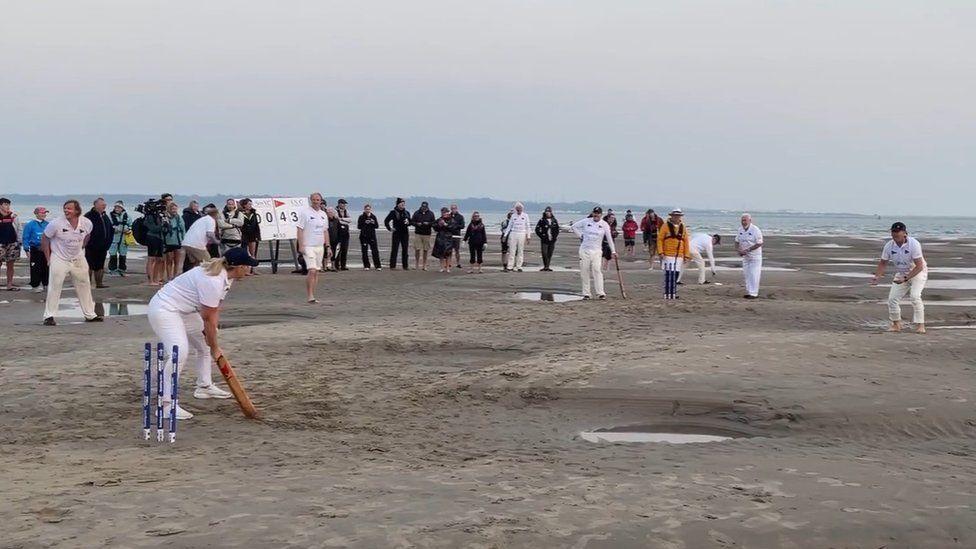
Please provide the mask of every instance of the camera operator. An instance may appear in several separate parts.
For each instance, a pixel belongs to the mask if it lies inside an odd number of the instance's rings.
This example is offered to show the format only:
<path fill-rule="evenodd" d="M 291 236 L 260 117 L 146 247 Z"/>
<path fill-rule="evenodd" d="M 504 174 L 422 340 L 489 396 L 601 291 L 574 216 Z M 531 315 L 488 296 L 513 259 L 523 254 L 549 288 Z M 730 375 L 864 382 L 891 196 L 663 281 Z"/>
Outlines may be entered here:
<path fill-rule="evenodd" d="M 169 228 L 169 224 L 165 217 L 166 202 L 162 199 L 158 200 L 151 199 L 137 206 L 135 210 L 143 215 L 143 223 L 146 232 L 147 262 L 146 266 L 147 284 L 151 286 L 162 286 L 165 266 L 164 253 L 164 230 Z"/>

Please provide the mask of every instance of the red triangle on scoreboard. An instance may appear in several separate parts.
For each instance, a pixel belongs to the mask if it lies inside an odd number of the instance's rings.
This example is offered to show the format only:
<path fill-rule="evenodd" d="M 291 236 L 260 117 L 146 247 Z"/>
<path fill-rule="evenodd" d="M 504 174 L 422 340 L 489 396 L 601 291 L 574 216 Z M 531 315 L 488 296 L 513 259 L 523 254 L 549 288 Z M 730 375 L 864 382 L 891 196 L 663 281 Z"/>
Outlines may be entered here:
<path fill-rule="evenodd" d="M 285 202 L 274 199 L 274 206 L 277 207 L 283 206 L 286 204 Z"/>

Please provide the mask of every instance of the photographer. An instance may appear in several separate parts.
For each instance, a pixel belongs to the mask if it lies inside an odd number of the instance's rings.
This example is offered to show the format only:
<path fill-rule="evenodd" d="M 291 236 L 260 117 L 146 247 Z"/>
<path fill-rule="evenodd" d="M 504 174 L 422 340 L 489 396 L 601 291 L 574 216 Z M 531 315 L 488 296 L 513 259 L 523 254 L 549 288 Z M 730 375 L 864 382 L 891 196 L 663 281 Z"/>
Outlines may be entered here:
<path fill-rule="evenodd" d="M 165 266 L 164 253 L 164 229 L 168 228 L 168 222 L 164 219 L 166 203 L 162 200 L 149 200 L 137 206 L 135 210 L 143 215 L 143 224 L 145 228 L 147 253 L 147 262 L 146 266 L 147 284 L 151 286 L 162 286 Z"/>

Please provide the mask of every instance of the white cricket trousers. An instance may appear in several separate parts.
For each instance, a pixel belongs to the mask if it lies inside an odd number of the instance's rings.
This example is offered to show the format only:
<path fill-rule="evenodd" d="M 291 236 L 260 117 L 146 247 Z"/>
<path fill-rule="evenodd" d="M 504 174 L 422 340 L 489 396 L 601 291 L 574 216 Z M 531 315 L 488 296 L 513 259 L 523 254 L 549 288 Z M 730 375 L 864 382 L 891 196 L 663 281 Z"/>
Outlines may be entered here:
<path fill-rule="evenodd" d="M 206 387 L 212 384 L 212 359 L 203 334 L 204 322 L 198 312 L 186 314 L 173 312 L 162 307 L 157 301 L 150 301 L 147 317 L 158 341 L 163 343 L 165 356 L 164 369 L 164 400 L 169 402 L 172 388 L 172 365 L 171 356 L 173 345 L 179 346 L 180 358 L 178 376 L 182 374 L 190 360 L 190 350 L 195 354 L 193 361 L 197 372 L 197 387 Z"/>
<path fill-rule="evenodd" d="M 691 256 L 697 267 L 698 271 L 698 284 L 701 285 L 706 282 L 706 264 L 705 260 L 701 254 L 697 249 L 691 249 Z M 679 280 L 680 282 L 683 275 L 683 270 L 679 275 Z"/>
<path fill-rule="evenodd" d="M 602 249 L 590 250 L 583 250 L 581 249 L 579 253 L 580 259 L 580 269 L 582 288 L 582 295 L 592 298 L 591 289 L 591 281 L 597 296 L 605 295 L 604 284 L 604 278 L 602 268 Z"/>
<path fill-rule="evenodd" d="M 513 233 L 515 232 L 509 234 L 509 248 L 507 268 L 510 270 L 517 267 L 519 269 L 523 267 L 525 246 L 527 234 L 525 233 Z"/>
<path fill-rule="evenodd" d="M 888 301 L 889 317 L 892 322 L 901 321 L 901 310 L 900 303 L 902 298 L 907 294 L 910 296 L 910 300 L 913 307 L 913 323 L 918 324 L 925 324 L 924 311 L 924 305 L 921 295 L 927 280 L 927 271 L 923 271 L 911 279 L 908 283 L 896 284 L 893 283 L 890 289 Z"/>
<path fill-rule="evenodd" d="M 756 297 L 759 295 L 762 263 L 762 257 L 755 258 L 743 257 L 742 262 L 743 276 L 747 294 Z"/>
<path fill-rule="evenodd" d="M 88 319 L 96 318 L 95 306 L 91 291 L 91 285 L 89 277 L 89 267 L 84 255 L 69 261 L 52 254 L 49 267 L 49 280 L 43 318 L 56 317 L 64 281 L 70 274 L 84 317 Z"/>

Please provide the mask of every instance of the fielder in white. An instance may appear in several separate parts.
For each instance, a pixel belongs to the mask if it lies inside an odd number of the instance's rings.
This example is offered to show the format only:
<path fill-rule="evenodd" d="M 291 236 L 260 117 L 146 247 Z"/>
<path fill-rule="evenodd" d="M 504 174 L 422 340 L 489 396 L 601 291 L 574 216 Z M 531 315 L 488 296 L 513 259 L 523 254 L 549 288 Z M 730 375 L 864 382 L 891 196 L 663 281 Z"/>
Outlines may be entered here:
<path fill-rule="evenodd" d="M 759 293 L 762 265 L 762 257 L 763 235 L 759 227 L 753 224 L 751 215 L 747 213 L 741 216 L 741 226 L 735 239 L 737 246 L 738 253 L 742 258 L 743 277 L 746 289 L 746 293 L 743 297 L 747 299 L 756 299 Z"/>
<path fill-rule="evenodd" d="M 601 207 L 594 207 L 591 216 L 578 221 L 571 226 L 571 230 L 582 239 L 579 250 L 582 293 L 584 299 L 591 299 L 591 281 L 598 298 L 605 299 L 604 280 L 602 268 L 602 246 L 605 238 L 609 243 L 613 259 L 617 257 L 609 223 L 602 220 L 602 211 Z"/>
<path fill-rule="evenodd" d="M 54 326 L 64 280 L 70 275 L 86 322 L 99 322 L 103 320 L 95 311 L 95 306 L 91 291 L 88 265 L 84 252 L 92 231 L 92 222 L 81 215 L 81 206 L 77 200 L 68 200 L 63 205 L 63 217 L 56 219 L 48 224 L 43 233 L 41 246 L 49 265 L 49 281 L 45 304 L 43 325 Z"/>
<path fill-rule="evenodd" d="M 927 280 L 927 264 L 923 256 L 922 248 L 918 240 L 908 236 L 906 225 L 897 221 L 891 228 L 891 239 L 885 244 L 874 276 L 870 283 L 875 286 L 883 276 L 888 262 L 893 263 L 897 272 L 894 276 L 888 299 L 889 316 L 891 323 L 888 331 L 897 332 L 902 330 L 900 301 L 905 295 L 909 294 L 913 309 L 913 322 L 916 326 L 916 333 L 925 333 L 924 304 L 921 295 Z"/>
<path fill-rule="evenodd" d="M 219 308 L 234 280 L 246 277 L 252 267 L 257 266 L 258 262 L 248 254 L 246 249 L 238 247 L 228 249 L 222 258 L 211 260 L 180 275 L 162 287 L 150 301 L 147 316 L 150 324 L 159 341 L 163 343 L 165 353 L 163 414 L 168 416 L 171 403 L 169 399 L 172 389 L 172 349 L 174 345 L 179 347 L 182 363 L 177 373 L 181 375 L 192 351 L 197 374 L 197 380 L 194 399 L 226 399 L 233 395 L 214 385 L 211 377 L 213 357 L 220 357 L 223 353 L 217 342 Z M 177 419 L 184 420 L 194 417 L 191 413 L 177 405 Z"/>
<path fill-rule="evenodd" d="M 318 302 L 314 294 L 318 279 L 318 274 L 324 264 L 331 256 L 331 250 L 328 232 L 328 217 L 323 208 L 324 201 L 322 195 L 316 192 L 311 194 L 309 198 L 309 206 L 298 214 L 297 229 L 297 241 L 298 247 L 304 258 L 308 272 L 306 279 L 307 302 L 313 304 Z"/>
<path fill-rule="evenodd" d="M 509 271 L 514 270 L 522 272 L 525 248 L 530 238 L 531 229 L 528 215 L 524 211 L 524 207 L 522 203 L 516 202 L 514 206 L 515 212 L 511 217 L 503 233 L 503 239 L 508 239 L 509 250 L 507 267 Z"/>
<path fill-rule="evenodd" d="M 711 235 L 704 233 L 697 233 L 692 235 L 690 242 L 691 252 L 691 256 L 697 266 L 698 272 L 698 284 L 707 284 L 705 257 L 709 260 L 712 277 L 716 276 L 716 271 L 714 253 L 714 246 L 720 244 L 721 238 L 719 234 Z M 682 271 L 679 276 L 680 281 L 684 271 Z"/>

